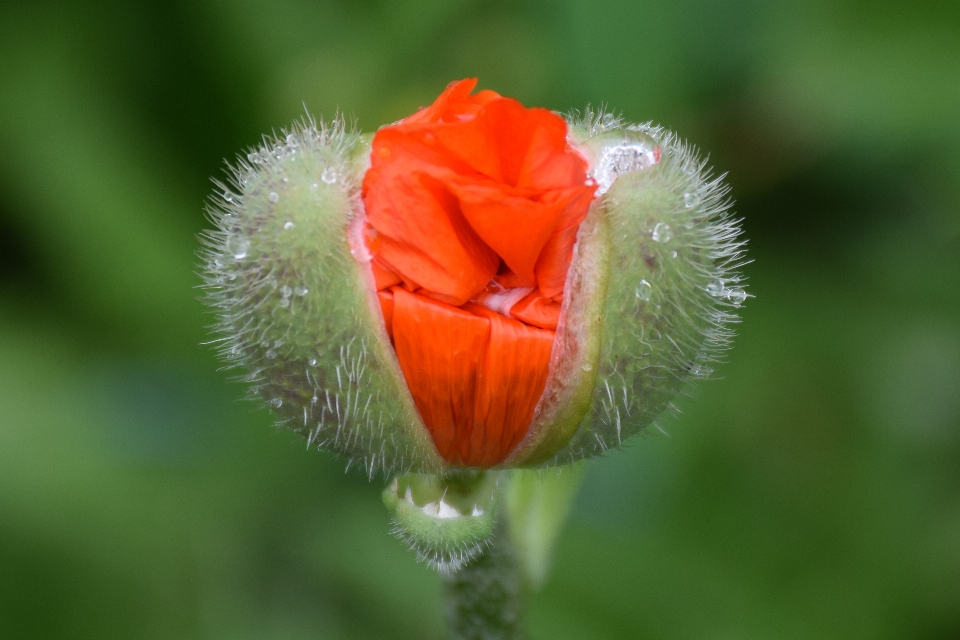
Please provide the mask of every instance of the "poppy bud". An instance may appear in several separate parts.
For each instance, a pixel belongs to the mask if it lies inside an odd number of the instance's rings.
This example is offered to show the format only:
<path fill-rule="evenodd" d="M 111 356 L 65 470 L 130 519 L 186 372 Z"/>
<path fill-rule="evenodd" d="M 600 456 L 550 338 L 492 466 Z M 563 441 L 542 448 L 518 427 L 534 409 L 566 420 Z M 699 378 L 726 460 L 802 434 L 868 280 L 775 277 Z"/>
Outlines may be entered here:
<path fill-rule="evenodd" d="M 614 117 L 589 113 L 568 122 L 550 111 L 528 108 L 488 90 L 470 96 L 475 80 L 452 84 L 433 105 L 369 138 L 346 129 L 341 121 L 319 126 L 308 120 L 278 138 L 269 138 L 232 168 L 230 186 L 221 185 L 210 214 L 216 228 L 205 236 L 206 288 L 218 319 L 221 355 L 287 426 L 303 434 L 309 444 L 336 451 L 363 465 L 368 472 L 444 474 L 452 470 L 551 466 L 599 454 L 655 422 L 686 382 L 711 375 L 710 363 L 728 344 L 734 313 L 746 297 L 738 274 L 743 246 L 720 179 L 711 178 L 693 149 L 659 127 L 626 125 Z M 407 528 L 430 528 L 417 520 L 426 505 L 437 504 L 468 531 L 457 540 L 482 540 L 489 520 L 436 499 L 430 482 L 407 478 L 384 494 Z M 470 556 L 470 545 L 445 547 L 442 541 L 426 552 L 440 565 Z"/>

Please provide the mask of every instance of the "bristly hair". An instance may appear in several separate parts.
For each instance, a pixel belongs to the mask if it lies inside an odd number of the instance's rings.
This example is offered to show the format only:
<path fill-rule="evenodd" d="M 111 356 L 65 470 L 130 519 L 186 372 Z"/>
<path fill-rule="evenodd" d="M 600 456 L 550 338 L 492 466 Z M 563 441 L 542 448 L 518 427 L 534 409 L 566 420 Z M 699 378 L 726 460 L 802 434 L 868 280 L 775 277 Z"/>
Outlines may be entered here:
<path fill-rule="evenodd" d="M 323 314 L 323 293 L 336 284 L 346 289 L 343 274 L 354 268 L 347 250 L 345 213 L 342 220 L 300 222 L 289 210 L 282 213 L 285 202 L 304 195 L 345 203 L 341 208 L 360 210 L 359 185 L 350 158 L 361 137 L 342 117 L 319 123 L 308 114 L 278 135 L 270 135 L 226 167 L 227 180 L 214 180 L 215 189 L 206 211 L 213 228 L 200 236 L 204 301 L 216 316 L 213 344 L 228 370 L 237 370 L 234 379 L 247 385 L 249 399 L 265 403 L 279 416 L 276 425 L 302 433 L 309 445 L 345 456 L 347 470 L 356 463 L 370 476 L 409 471 L 417 462 L 417 452 L 384 431 L 388 417 L 380 407 L 384 396 L 372 381 L 380 364 L 370 345 L 374 340 L 351 311 L 346 311 L 344 326 L 334 327 L 320 317 L 312 334 L 305 327 L 307 317 Z M 312 265 L 297 257 L 305 252 L 317 258 Z M 304 238 L 309 232 L 320 240 L 311 244 Z M 324 242 L 337 250 L 320 251 Z M 325 273 L 311 275 L 310 265 Z M 295 247 L 288 247 L 291 241 L 301 242 Z M 316 262 L 326 260 L 323 270 Z"/>
<path fill-rule="evenodd" d="M 620 351 L 603 353 L 592 407 L 572 441 L 545 465 L 571 462 L 619 448 L 628 437 L 650 427 L 663 431 L 663 422 L 679 412 L 672 400 L 678 393 L 687 394 L 695 382 L 709 378 L 733 340 L 738 310 L 749 296 L 741 270 L 748 262 L 739 219 L 731 215 L 732 203 L 724 175 L 715 176 L 696 148 L 669 131 L 652 123 L 628 124 L 620 114 L 589 107 L 567 115 L 574 143 L 601 135 L 610 140 L 598 164 L 609 163 L 612 176 L 601 188 L 610 186 L 610 191 L 602 196 L 611 228 L 621 244 L 615 246 L 606 313 L 617 316 L 617 324 L 608 324 L 607 345 L 615 341 Z M 623 184 L 611 187 L 614 178 L 631 171 L 636 172 L 634 193 Z M 606 169 L 598 165 L 594 175 Z"/>

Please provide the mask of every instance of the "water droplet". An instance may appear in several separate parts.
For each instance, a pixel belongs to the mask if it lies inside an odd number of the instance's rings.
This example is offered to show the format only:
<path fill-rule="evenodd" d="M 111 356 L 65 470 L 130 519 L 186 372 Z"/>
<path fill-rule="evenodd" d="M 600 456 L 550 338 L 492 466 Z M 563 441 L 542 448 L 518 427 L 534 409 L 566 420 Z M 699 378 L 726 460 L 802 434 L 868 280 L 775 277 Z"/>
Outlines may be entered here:
<path fill-rule="evenodd" d="M 289 182 L 289 178 L 285 176 L 284 176 L 280 182 L 287 183 Z"/>
<path fill-rule="evenodd" d="M 291 303 L 289 298 L 282 298 L 279 302 L 279 304 L 281 308 L 285 308 L 289 307 Z"/>
<path fill-rule="evenodd" d="M 274 341 L 273 346 L 274 348 L 278 348 L 282 346 L 283 345 L 283 341 L 279 339 L 278 339 Z"/>
<path fill-rule="evenodd" d="M 618 119 L 614 115 L 610 113 L 606 113 L 601 116 L 600 120 L 600 124 L 602 128 L 607 129 L 614 128 L 618 123 Z"/>
<path fill-rule="evenodd" d="M 710 296 L 719 297 L 724 295 L 725 287 L 723 280 L 716 280 L 706 285 L 705 289 Z"/>
<path fill-rule="evenodd" d="M 654 242 L 668 242 L 672 237 L 672 231 L 668 223 L 660 222 L 656 224 L 651 232 L 651 237 Z"/>
<path fill-rule="evenodd" d="M 674 250 L 672 252 L 671 250 L 670 257 L 673 258 L 677 258 L 678 256 L 678 251 Z"/>
<path fill-rule="evenodd" d="M 590 372 L 593 368 L 592 364 L 588 363 L 586 363 L 582 365 L 581 369 L 585 372 Z"/>
<path fill-rule="evenodd" d="M 250 242 L 245 236 L 239 234 L 228 236 L 226 243 L 226 251 L 238 260 L 245 258 L 248 254 Z"/>
<path fill-rule="evenodd" d="M 691 365 L 690 373 L 695 376 L 704 378 L 710 376 L 714 371 L 711 367 L 703 365 L 697 364 Z"/>
<path fill-rule="evenodd" d="M 293 133 L 286 135 L 286 142 L 288 146 L 294 149 L 298 146 L 298 142 L 296 137 Z"/>
<path fill-rule="evenodd" d="M 247 154 L 247 158 L 250 163 L 255 164 L 259 164 L 261 161 L 261 157 L 259 153 L 255 152 L 250 152 L 252 153 Z"/>
<path fill-rule="evenodd" d="M 318 366 L 317 365 L 318 362 L 316 358 L 312 358 L 308 360 L 308 364 L 312 367 Z"/>
<path fill-rule="evenodd" d="M 283 405 L 283 401 L 282 399 L 278 397 L 271 400 L 270 403 L 274 408 L 279 408 Z"/>
<path fill-rule="evenodd" d="M 272 203 L 276 203 L 279 201 L 280 197 L 278 193 L 276 192 L 270 192 L 268 197 L 270 202 Z"/>
<path fill-rule="evenodd" d="M 739 307 L 745 300 L 747 296 L 746 292 L 742 289 L 736 288 L 732 288 L 727 291 L 726 295 L 728 299 L 734 306 Z"/>
<path fill-rule="evenodd" d="M 315 190 L 318 189 L 319 185 L 318 183 L 312 183 L 311 188 L 311 189 Z"/>
<path fill-rule="evenodd" d="M 280 289 L 281 294 L 283 298 L 288 298 L 292 295 L 292 291 L 291 287 L 287 285 L 283 285 Z"/>
<path fill-rule="evenodd" d="M 684 204 L 685 208 L 692 208 L 699 204 L 699 198 L 697 194 L 693 193 L 684 193 L 683 196 Z"/>
<path fill-rule="evenodd" d="M 651 300 L 652 292 L 652 287 L 650 283 L 643 278 L 637 286 L 635 292 L 636 297 L 640 300 L 645 301 Z"/>
<path fill-rule="evenodd" d="M 598 184 L 597 195 L 604 194 L 618 177 L 626 173 L 642 170 L 658 163 L 656 152 L 647 145 L 640 143 L 625 144 L 613 146 L 604 149 L 594 171 L 594 177 Z"/>
<path fill-rule="evenodd" d="M 294 228 L 295 224 L 291 221 L 288 221 L 284 223 L 283 228 L 285 230 L 290 230 Z"/>
<path fill-rule="evenodd" d="M 273 349 L 269 349 L 265 352 L 265 356 L 270 359 L 273 359 L 277 357 L 277 351 Z"/>
<path fill-rule="evenodd" d="M 309 293 L 309 289 L 305 286 L 302 285 L 295 288 L 294 292 L 297 296 L 304 297 Z"/>
<path fill-rule="evenodd" d="M 321 179 L 324 183 L 329 184 L 334 184 L 337 180 L 337 175 L 335 170 L 331 167 L 326 167 L 321 174 Z"/>

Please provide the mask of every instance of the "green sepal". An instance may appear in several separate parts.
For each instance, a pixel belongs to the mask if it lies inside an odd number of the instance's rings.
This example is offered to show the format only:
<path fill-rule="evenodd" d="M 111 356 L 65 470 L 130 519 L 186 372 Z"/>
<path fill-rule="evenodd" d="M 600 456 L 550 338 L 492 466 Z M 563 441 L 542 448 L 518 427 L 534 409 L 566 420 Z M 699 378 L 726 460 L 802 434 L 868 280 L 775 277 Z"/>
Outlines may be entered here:
<path fill-rule="evenodd" d="M 369 137 L 347 131 L 341 121 L 318 126 L 309 120 L 279 138 L 268 138 L 235 167 L 233 184 L 224 188 L 211 214 L 218 228 L 207 236 L 206 286 L 211 304 L 217 308 L 223 358 L 247 371 L 243 377 L 253 394 L 263 399 L 284 425 L 303 434 L 310 444 L 338 452 L 366 467 L 367 474 L 441 470 L 444 466 L 413 403 L 389 340 L 376 296 L 369 256 L 362 238 L 363 211 L 358 192 L 369 159 Z"/>
<path fill-rule="evenodd" d="M 603 202 L 597 200 L 580 226 L 564 290 L 564 301 L 551 355 L 550 368 L 544 391 L 534 413 L 527 435 L 502 466 L 506 468 L 536 466 L 555 456 L 573 437 L 590 405 L 596 385 L 597 367 L 603 333 L 602 309 L 606 295 L 609 267 L 609 241 Z"/>
<path fill-rule="evenodd" d="M 605 264 L 607 280 L 596 329 L 601 339 L 590 406 L 569 442 L 545 461 L 542 466 L 558 465 L 602 454 L 675 410 L 672 401 L 686 384 L 709 377 L 720 354 L 728 347 L 733 334 L 728 325 L 737 321 L 736 310 L 747 297 L 738 269 L 745 263 L 738 221 L 729 216 L 728 189 L 720 178 L 713 178 L 694 149 L 669 132 L 651 125 L 628 125 L 612 115 L 589 113 L 570 124 L 574 146 L 587 158 L 597 189 L 608 244 Z"/>
<path fill-rule="evenodd" d="M 393 516 L 394 534 L 406 543 L 417 555 L 418 559 L 444 573 L 455 572 L 465 564 L 480 556 L 489 544 L 494 528 L 498 473 L 465 471 L 445 475 L 409 474 L 395 477 L 382 494 L 383 502 Z"/>

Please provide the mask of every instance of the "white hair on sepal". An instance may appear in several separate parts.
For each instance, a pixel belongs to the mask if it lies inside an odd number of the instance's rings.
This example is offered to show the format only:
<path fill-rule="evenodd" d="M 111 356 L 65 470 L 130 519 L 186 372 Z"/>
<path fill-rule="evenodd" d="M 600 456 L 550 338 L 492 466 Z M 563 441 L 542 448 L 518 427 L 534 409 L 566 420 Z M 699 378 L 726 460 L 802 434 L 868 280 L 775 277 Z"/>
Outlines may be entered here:
<path fill-rule="evenodd" d="M 307 114 L 287 129 L 269 136 L 227 166 L 227 179 L 217 180 L 206 211 L 213 228 L 200 236 L 204 299 L 216 317 L 213 344 L 226 367 L 237 371 L 236 379 L 247 385 L 248 397 L 277 415 L 276 425 L 301 433 L 309 445 L 331 450 L 364 469 L 367 476 L 437 468 L 438 458 L 423 429 L 383 333 L 379 310 L 370 306 L 367 266 L 355 255 L 348 229 L 363 213 L 359 187 L 369 154 L 369 141 L 341 116 L 324 123 Z"/>
<path fill-rule="evenodd" d="M 544 465 L 562 464 L 620 447 L 628 437 L 651 426 L 662 431 L 662 421 L 678 411 L 672 399 L 699 380 L 710 378 L 733 339 L 738 310 L 749 297 L 741 270 L 747 262 L 739 221 L 731 215 L 732 202 L 723 176 L 714 176 L 695 148 L 669 131 L 652 123 L 628 124 L 617 113 L 589 108 L 568 117 L 573 145 L 582 151 L 598 184 L 610 237 L 610 280 L 604 310 L 604 335 L 596 385 L 590 409 L 569 444 Z"/>

